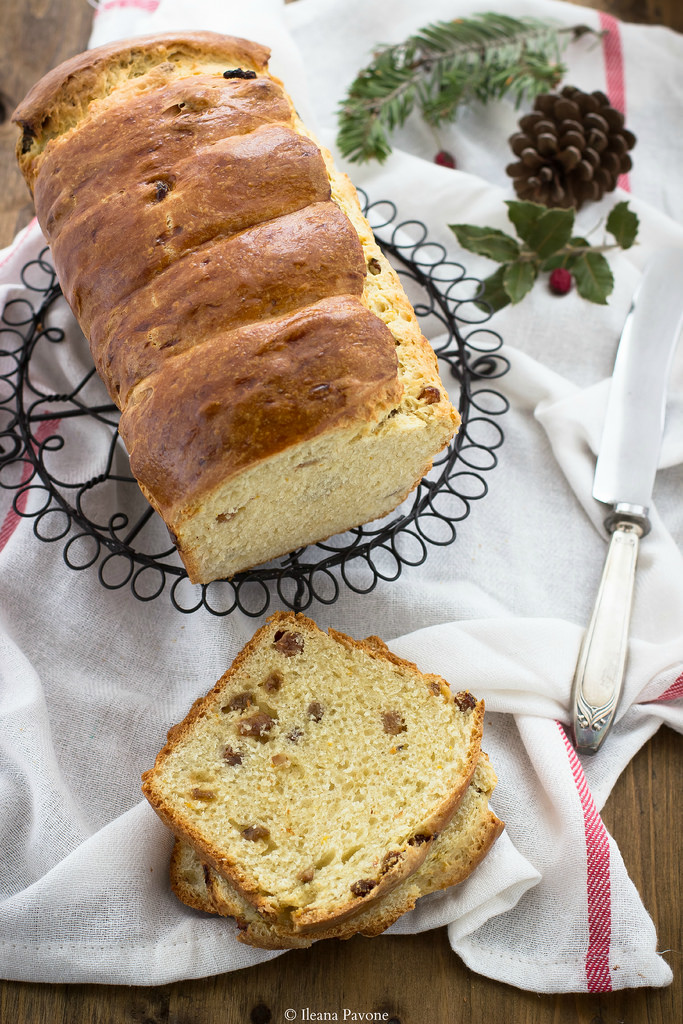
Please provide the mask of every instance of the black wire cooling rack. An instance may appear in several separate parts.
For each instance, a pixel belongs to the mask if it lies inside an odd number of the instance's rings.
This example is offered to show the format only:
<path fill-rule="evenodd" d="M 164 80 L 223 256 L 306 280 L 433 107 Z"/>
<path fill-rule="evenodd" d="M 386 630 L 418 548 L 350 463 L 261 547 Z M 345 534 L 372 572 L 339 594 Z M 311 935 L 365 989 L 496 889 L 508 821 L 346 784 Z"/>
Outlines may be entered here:
<path fill-rule="evenodd" d="M 380 580 L 395 581 L 405 565 L 418 566 L 426 560 L 430 546 L 450 545 L 456 538 L 457 525 L 469 515 L 472 504 L 488 492 L 485 475 L 496 466 L 504 435 L 497 420 L 508 410 L 508 402 L 492 385 L 509 370 L 500 335 L 487 325 L 491 314 L 477 302 L 482 286 L 461 264 L 448 260 L 445 247 L 429 240 L 426 226 L 415 220 L 398 222 L 396 205 L 386 199 L 370 203 L 363 193 L 364 210 L 382 247 L 397 271 L 442 365 L 457 382 L 462 426 L 450 447 L 436 459 L 432 470 L 401 507 L 385 517 L 231 578 L 204 585 L 192 585 L 159 517 L 144 500 L 130 471 L 127 456 L 117 432 L 119 414 L 92 368 L 85 341 L 73 328 L 47 249 L 22 269 L 23 294 L 6 303 L 0 326 L 0 357 L 9 369 L 0 376 L 0 487 L 14 491 L 14 513 L 33 519 L 33 533 L 43 542 L 63 544 L 63 557 L 71 570 L 96 571 L 103 588 L 128 588 L 137 599 L 151 602 L 166 592 L 175 608 L 186 614 L 204 608 L 218 616 L 238 610 L 253 617 L 264 614 L 275 594 L 284 606 L 303 611 L 315 600 L 332 605 L 344 587 L 359 595 L 372 591 Z M 49 353 L 61 345 L 62 351 L 53 371 Z M 73 465 L 81 466 L 84 479 L 75 479 Z"/>

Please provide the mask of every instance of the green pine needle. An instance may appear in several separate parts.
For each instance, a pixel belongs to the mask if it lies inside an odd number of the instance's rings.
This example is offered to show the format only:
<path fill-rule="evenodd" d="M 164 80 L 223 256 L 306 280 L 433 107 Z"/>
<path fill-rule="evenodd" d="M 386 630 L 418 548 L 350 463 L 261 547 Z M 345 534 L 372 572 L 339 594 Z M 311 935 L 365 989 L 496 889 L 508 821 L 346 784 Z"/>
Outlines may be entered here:
<path fill-rule="evenodd" d="M 517 104 L 556 87 L 567 69 L 561 62 L 561 51 L 570 40 L 591 31 L 583 26 L 561 29 L 532 18 L 515 19 L 494 12 L 426 26 L 400 44 L 380 47 L 372 62 L 358 73 L 338 111 L 339 127 L 337 142 L 343 155 L 354 161 L 385 160 L 391 152 L 390 135 L 404 124 L 415 108 L 433 126 L 454 120 L 461 105 L 476 100 L 484 103 L 510 94 Z"/>

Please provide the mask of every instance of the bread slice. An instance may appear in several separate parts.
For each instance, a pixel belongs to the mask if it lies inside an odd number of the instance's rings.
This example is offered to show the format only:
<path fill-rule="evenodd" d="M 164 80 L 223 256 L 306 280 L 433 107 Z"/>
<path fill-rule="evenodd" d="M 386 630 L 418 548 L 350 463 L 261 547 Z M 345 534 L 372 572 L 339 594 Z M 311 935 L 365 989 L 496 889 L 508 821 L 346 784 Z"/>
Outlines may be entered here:
<path fill-rule="evenodd" d="M 460 422 L 440 379 L 435 353 L 424 337 L 398 277 L 378 247 L 351 183 L 301 122 L 281 82 L 268 73 L 269 50 L 255 43 L 208 32 L 157 35 L 113 43 L 74 57 L 44 77 L 19 106 L 12 117 L 21 130 L 17 152 L 66 297 L 88 339 L 98 372 L 122 412 L 119 429 L 142 492 L 164 519 L 192 581 L 206 584 L 380 517 L 397 507 L 430 469 L 435 455 L 448 444 Z"/>
<path fill-rule="evenodd" d="M 417 869 L 427 856 L 435 836 L 445 828 L 462 800 L 479 759 L 484 707 L 467 692 L 453 696 L 446 682 L 391 654 L 377 637 L 361 643 L 331 629 L 327 635 L 302 614 L 277 613 L 259 630 L 208 695 L 196 702 L 183 722 L 171 730 L 153 768 L 143 775 L 143 792 L 161 818 L 270 922 L 299 934 L 323 929 L 374 903 Z"/>
<path fill-rule="evenodd" d="M 184 841 L 176 839 L 172 849 L 169 867 L 169 873 L 171 888 L 181 902 L 192 908 L 209 913 L 218 914 L 218 909 L 213 900 L 209 886 L 210 870 L 199 858 L 194 849 Z"/>
<path fill-rule="evenodd" d="M 407 879 L 369 908 L 360 910 L 345 921 L 314 938 L 348 938 L 355 934 L 374 936 L 381 934 L 402 915 L 413 908 L 420 897 L 458 884 L 468 877 L 489 851 L 504 826 L 487 804 L 498 780 L 486 754 L 482 752 L 471 783 L 457 812 L 433 845 L 423 864 Z M 172 852 L 170 868 L 171 886 L 180 900 L 195 909 L 234 918 L 238 926 L 237 938 L 246 944 L 267 949 L 301 948 L 311 945 L 314 939 L 287 931 L 282 927 L 268 923 L 251 904 L 244 900 L 230 883 L 201 862 L 194 849 L 177 839 Z"/>

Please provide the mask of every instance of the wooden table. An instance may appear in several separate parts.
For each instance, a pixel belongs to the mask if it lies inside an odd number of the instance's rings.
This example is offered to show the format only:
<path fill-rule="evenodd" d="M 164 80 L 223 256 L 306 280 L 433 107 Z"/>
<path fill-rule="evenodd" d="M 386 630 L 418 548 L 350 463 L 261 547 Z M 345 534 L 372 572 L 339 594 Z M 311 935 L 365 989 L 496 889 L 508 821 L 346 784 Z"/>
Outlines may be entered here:
<path fill-rule="evenodd" d="M 202 980 L 152 987 L 33 984 L 0 981 L 0 1023 L 8 1024 L 112 1024 L 282 1024 L 285 1009 L 306 1007 L 318 1013 L 340 1013 L 343 1007 L 364 1011 L 387 1011 L 392 1024 L 486 1024 L 497 1021 L 513 1024 L 668 1024 L 683 1020 L 683 931 L 679 898 L 683 887 L 680 852 L 682 835 L 680 801 L 683 790 L 683 767 L 677 735 L 664 727 L 637 755 L 621 776 L 604 810 L 602 819 L 617 841 L 630 874 L 657 926 L 659 947 L 676 974 L 670 988 L 629 990 L 603 995 L 541 996 L 491 981 L 469 971 L 449 948 L 445 928 L 419 936 L 320 942 L 308 951 L 293 951 L 259 967 Z M 12 110 L 31 84 L 50 68 L 87 45 L 93 11 L 85 0 L 2 0 L 2 32 L 0 36 L 0 162 L 3 186 L 0 201 L 0 246 L 6 245 L 33 214 L 30 200 L 14 164 L 15 128 L 8 122 Z M 598 7 L 626 20 L 663 24 L 683 32 L 683 4 L 678 0 L 584 0 L 583 6 Z"/>

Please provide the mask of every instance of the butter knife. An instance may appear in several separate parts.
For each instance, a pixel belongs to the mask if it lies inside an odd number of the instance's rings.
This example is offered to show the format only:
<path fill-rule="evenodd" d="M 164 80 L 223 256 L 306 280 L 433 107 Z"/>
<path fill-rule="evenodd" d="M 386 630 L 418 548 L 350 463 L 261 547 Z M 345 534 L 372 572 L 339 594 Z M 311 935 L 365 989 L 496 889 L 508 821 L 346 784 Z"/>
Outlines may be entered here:
<path fill-rule="evenodd" d="M 648 263 L 625 322 L 617 352 L 594 479 L 593 498 L 611 507 L 604 522 L 610 541 L 593 612 L 581 646 L 573 683 L 573 722 L 576 747 L 579 752 L 596 753 L 612 726 L 626 669 L 631 615 L 639 542 L 650 531 L 649 512 L 662 439 L 668 377 L 675 347 L 683 324 L 683 249 L 659 250 Z"/>

